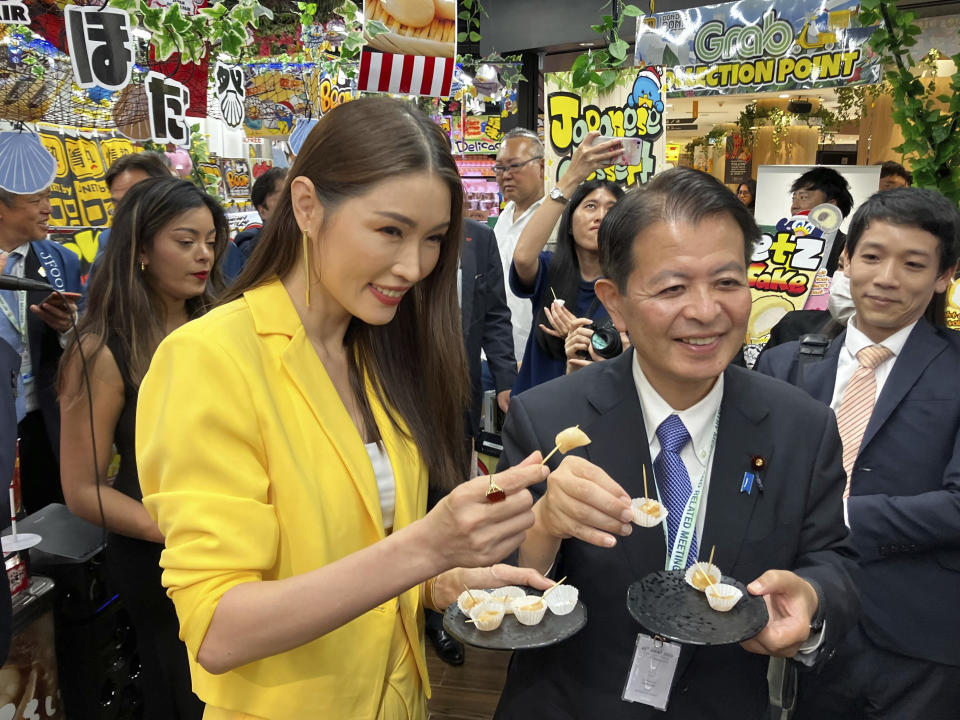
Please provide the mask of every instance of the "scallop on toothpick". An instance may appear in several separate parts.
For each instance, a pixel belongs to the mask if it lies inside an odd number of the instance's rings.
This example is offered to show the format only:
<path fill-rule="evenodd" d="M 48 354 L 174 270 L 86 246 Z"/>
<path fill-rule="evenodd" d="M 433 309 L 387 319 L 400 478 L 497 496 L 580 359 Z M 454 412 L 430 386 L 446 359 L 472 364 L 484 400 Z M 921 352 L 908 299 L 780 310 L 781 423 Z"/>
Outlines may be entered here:
<path fill-rule="evenodd" d="M 574 449 L 580 447 L 585 446 L 591 443 L 589 436 L 577 426 L 566 428 L 556 435 L 555 440 L 555 447 L 543 460 L 541 464 L 545 464 L 553 454 L 559 450 L 563 455 Z"/>

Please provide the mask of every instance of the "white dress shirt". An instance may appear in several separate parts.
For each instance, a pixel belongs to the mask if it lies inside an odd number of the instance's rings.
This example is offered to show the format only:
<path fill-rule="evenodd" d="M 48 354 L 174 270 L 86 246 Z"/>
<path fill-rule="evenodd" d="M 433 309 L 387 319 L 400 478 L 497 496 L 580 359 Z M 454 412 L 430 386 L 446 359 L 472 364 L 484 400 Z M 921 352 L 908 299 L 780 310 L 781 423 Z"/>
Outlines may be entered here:
<path fill-rule="evenodd" d="M 533 320 L 532 306 L 529 298 L 519 298 L 511 290 L 509 282 L 509 272 L 512 265 L 514 252 L 521 234 L 531 216 L 543 202 L 542 196 L 517 218 L 514 217 L 516 206 L 514 201 L 508 202 L 501 213 L 494 228 L 502 265 L 507 304 L 511 312 L 516 359 L 520 361 L 523 357 L 528 337 L 531 331 Z"/>
<path fill-rule="evenodd" d="M 848 321 L 844 344 L 839 353 L 835 384 L 830 406 L 836 413 L 839 408 L 843 394 L 852 377 L 859 365 L 856 356 L 859 351 L 875 343 L 856 327 L 856 313 Z M 893 354 L 875 368 L 876 395 L 877 399 L 894 365 L 917 321 L 915 321 L 879 343 L 888 349 Z"/>
<path fill-rule="evenodd" d="M 692 486 L 704 475 L 703 488 L 696 523 L 696 535 L 699 549 L 704 526 L 714 447 L 714 429 L 723 394 L 724 378 L 720 375 L 706 396 L 690 408 L 680 411 L 673 409 L 655 390 L 644 375 L 635 353 L 633 367 L 633 375 L 639 397 L 644 420 L 651 460 L 655 460 L 660 452 L 660 443 L 655 431 L 670 414 L 678 414 L 692 439 L 681 451 L 680 456 L 687 470 Z"/>

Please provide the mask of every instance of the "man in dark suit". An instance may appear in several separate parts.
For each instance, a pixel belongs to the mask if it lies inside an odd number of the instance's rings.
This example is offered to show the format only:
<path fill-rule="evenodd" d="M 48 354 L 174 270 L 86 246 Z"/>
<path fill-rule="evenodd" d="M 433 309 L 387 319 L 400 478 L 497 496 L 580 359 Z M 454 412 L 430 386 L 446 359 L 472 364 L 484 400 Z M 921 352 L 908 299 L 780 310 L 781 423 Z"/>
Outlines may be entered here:
<path fill-rule="evenodd" d="M 463 240 L 461 246 L 461 285 L 460 294 L 463 331 L 472 390 L 471 408 L 468 428 L 471 438 L 478 436 L 482 399 L 481 374 L 481 350 L 485 352 L 494 382 L 498 405 L 503 412 L 507 412 L 510 400 L 510 392 L 517 375 L 517 363 L 513 349 L 511 314 L 506 299 L 502 266 L 495 234 L 490 227 L 470 219 L 464 219 Z"/>
<path fill-rule="evenodd" d="M 0 483 L 9 484 L 13 474 L 16 451 L 16 410 L 15 395 L 20 364 L 20 355 L 5 341 L 0 338 Z M 12 633 L 12 610 L 10 594 L 6 585 L 0 585 L 0 665 L 4 662 L 8 655 Z M 3 514 L 4 522 L 11 516 L 8 493 L 0 493 L 0 510 Z"/>
<path fill-rule="evenodd" d="M 50 210 L 49 188 L 37 193 L 22 195 L 0 190 L 0 273 L 44 281 L 60 291 L 74 294 L 65 300 L 56 294 L 43 291 L 0 291 L 0 337 L 8 342 L 21 356 L 22 362 L 18 380 L 17 413 L 20 448 L 23 503 L 27 512 L 32 513 L 53 502 L 63 502 L 59 473 L 59 412 L 56 383 L 59 360 L 67 342 L 81 287 L 78 257 L 60 244 L 46 240 Z"/>
<path fill-rule="evenodd" d="M 845 272 L 849 277 L 856 313 L 819 361 L 798 358 L 796 342 L 764 352 L 756 369 L 795 384 L 837 412 L 849 481 L 844 503 L 853 542 L 862 560 L 863 617 L 819 675 L 803 677 L 799 709 L 804 718 L 919 718 L 945 720 L 960 714 L 960 626 L 955 619 L 960 603 L 960 367 L 960 333 L 931 325 L 922 316 L 935 294 L 945 291 L 953 277 L 960 247 L 960 217 L 956 205 L 932 191 L 902 188 L 874 194 L 854 215 L 847 242 Z"/>
<path fill-rule="evenodd" d="M 506 300 L 502 266 L 495 234 L 489 227 L 473 220 L 465 218 L 462 234 L 459 289 L 463 333 L 471 385 L 471 404 L 466 422 L 467 440 L 472 451 L 479 433 L 482 406 L 481 349 L 485 352 L 494 381 L 499 407 L 506 413 L 510 400 L 510 392 L 517 375 L 517 365 L 514 355 L 511 315 Z M 464 659 L 463 645 L 442 628 L 442 618 L 439 614 L 427 611 L 426 633 L 442 659 L 453 665 L 463 664 Z"/>
<path fill-rule="evenodd" d="M 506 719 L 768 718 L 767 654 L 817 662 L 853 623 L 858 601 L 851 574 L 856 568 L 842 517 L 840 447 L 833 414 L 794 389 L 727 364 L 740 348 L 751 306 L 745 268 L 758 230 L 748 211 L 722 184 L 705 174 L 681 167 L 661 174 L 620 201 L 606 217 L 598 235 L 604 277 L 595 288 L 618 329 L 629 333 L 634 349 L 514 397 L 504 430 L 504 464 L 513 465 L 534 449 L 550 449 L 559 430 L 579 423 L 593 443 L 550 465 L 552 471 L 534 506 L 536 522 L 519 551 L 519 564 L 551 572 L 578 587 L 589 614 L 586 627 L 566 641 L 544 649 L 515 652 L 496 718 Z M 681 570 L 708 556 L 713 546 L 722 572 L 748 583 L 748 592 L 764 597 L 770 617 L 765 628 L 741 644 L 681 649 L 673 671 L 656 662 L 657 680 L 670 693 L 666 712 L 622 700 L 632 668 L 646 676 L 647 668 L 633 659 L 637 644 L 653 645 L 655 628 L 642 629 L 626 609 L 627 588 L 633 581 L 663 569 Z M 653 528 L 632 527 L 630 501 L 645 494 L 641 470 L 646 467 L 651 498 L 659 498 L 670 514 Z"/>

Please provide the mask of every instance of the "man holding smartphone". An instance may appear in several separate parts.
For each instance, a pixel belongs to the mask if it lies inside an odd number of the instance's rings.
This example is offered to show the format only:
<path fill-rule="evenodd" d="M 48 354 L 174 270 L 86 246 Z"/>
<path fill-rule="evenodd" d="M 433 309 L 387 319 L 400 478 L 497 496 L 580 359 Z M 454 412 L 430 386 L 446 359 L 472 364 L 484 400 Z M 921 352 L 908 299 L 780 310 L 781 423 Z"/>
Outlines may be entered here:
<path fill-rule="evenodd" d="M 21 365 L 17 380 L 16 408 L 17 430 L 20 439 L 21 475 L 23 505 L 29 514 L 53 502 L 63 502 L 59 471 L 59 414 L 56 386 L 57 370 L 63 347 L 69 342 L 71 329 L 82 287 L 78 257 L 61 245 L 46 239 L 51 208 L 49 187 L 35 193 L 19 194 L 0 188 L 0 270 L 2 274 L 47 282 L 62 294 L 33 291 L 0 290 L 0 336 L 21 355 Z"/>

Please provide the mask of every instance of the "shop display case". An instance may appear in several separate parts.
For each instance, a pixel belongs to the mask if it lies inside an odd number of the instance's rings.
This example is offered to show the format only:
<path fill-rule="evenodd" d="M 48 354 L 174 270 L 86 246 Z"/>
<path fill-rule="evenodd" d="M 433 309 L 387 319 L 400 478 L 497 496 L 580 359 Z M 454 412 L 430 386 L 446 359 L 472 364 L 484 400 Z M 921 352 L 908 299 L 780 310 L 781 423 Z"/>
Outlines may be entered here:
<path fill-rule="evenodd" d="M 498 185 L 493 170 L 495 159 L 487 156 L 473 156 L 467 155 L 456 159 L 459 171 L 463 182 L 465 195 L 464 199 L 466 216 L 483 223 L 487 223 L 490 218 L 496 217 L 499 213 L 501 198 Z"/>

